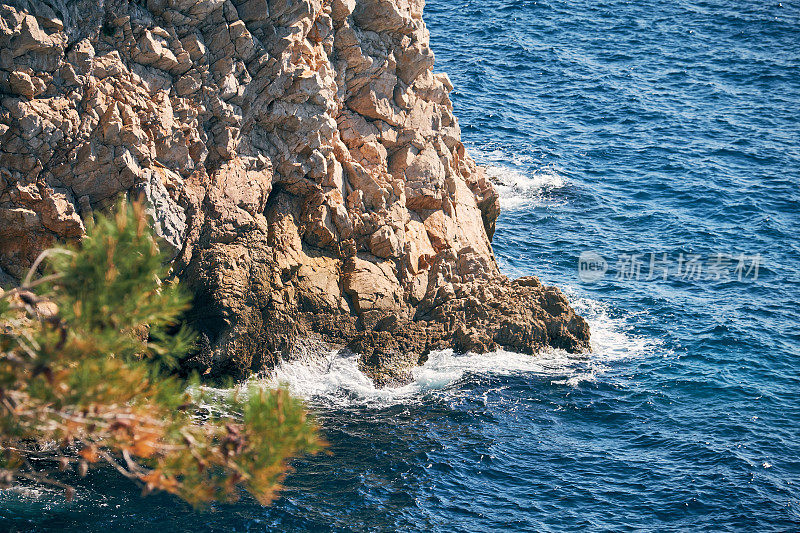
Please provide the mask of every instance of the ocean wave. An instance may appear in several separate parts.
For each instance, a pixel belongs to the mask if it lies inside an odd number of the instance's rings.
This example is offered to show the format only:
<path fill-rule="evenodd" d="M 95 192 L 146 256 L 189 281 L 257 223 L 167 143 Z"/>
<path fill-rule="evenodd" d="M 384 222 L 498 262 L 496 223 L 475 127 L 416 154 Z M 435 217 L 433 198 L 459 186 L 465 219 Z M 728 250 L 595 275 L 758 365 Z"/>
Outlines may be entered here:
<path fill-rule="evenodd" d="M 344 408 L 352 406 L 372 406 L 376 407 L 415 402 L 432 393 L 459 394 L 459 385 L 466 380 L 496 377 L 524 376 L 558 385 L 576 387 L 585 382 L 593 382 L 610 369 L 613 362 L 654 353 L 658 347 L 658 341 L 633 334 L 629 323 L 625 317 L 614 317 L 608 305 L 586 298 L 576 298 L 573 303 L 578 311 L 586 317 L 592 333 L 592 352 L 584 354 L 570 354 L 562 350 L 549 349 L 536 356 L 515 353 L 503 350 L 485 354 L 457 354 L 450 350 L 432 352 L 427 362 L 413 371 L 413 382 L 401 387 L 376 388 L 369 378 L 358 369 L 357 355 L 338 355 L 334 350 L 326 354 L 308 356 L 292 361 L 283 362 L 267 378 L 257 378 L 257 383 L 269 387 L 286 386 L 293 394 L 306 400 L 312 405 L 330 408 Z"/>
<path fill-rule="evenodd" d="M 501 208 L 505 210 L 520 210 L 543 205 L 557 205 L 564 202 L 552 196 L 552 191 L 566 187 L 566 179 L 554 168 L 547 167 L 535 170 L 530 173 L 525 173 L 511 167 L 491 164 L 486 166 L 486 172 L 495 186 L 499 194 Z"/>
<path fill-rule="evenodd" d="M 479 164 L 483 165 L 489 178 L 495 186 L 500 196 L 500 205 L 503 210 L 520 210 L 545 205 L 552 206 L 564 203 L 553 192 L 568 186 L 568 181 L 560 170 L 553 165 L 548 165 L 536 167 L 536 163 L 520 156 L 511 157 L 500 149 L 489 151 L 473 148 L 469 151 Z M 534 167 L 530 171 L 522 169 Z"/>
<path fill-rule="evenodd" d="M 604 302 L 584 297 L 576 296 L 569 288 L 565 288 L 565 293 L 576 312 L 586 319 L 590 327 L 592 352 L 597 361 L 608 362 L 624 360 L 634 357 L 640 357 L 664 352 L 663 340 L 652 338 L 634 333 L 634 316 L 629 313 L 617 316 L 610 305 Z"/>

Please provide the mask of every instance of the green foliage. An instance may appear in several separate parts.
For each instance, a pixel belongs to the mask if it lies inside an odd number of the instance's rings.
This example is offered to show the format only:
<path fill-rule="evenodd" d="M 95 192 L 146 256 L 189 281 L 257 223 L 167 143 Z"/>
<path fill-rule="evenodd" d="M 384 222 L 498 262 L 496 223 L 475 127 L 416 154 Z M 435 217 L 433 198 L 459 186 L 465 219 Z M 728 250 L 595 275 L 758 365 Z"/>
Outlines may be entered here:
<path fill-rule="evenodd" d="M 0 485 L 9 486 L 21 479 L 63 486 L 69 496 L 72 490 L 37 465 L 55 461 L 59 468 L 83 475 L 92 463 L 106 462 L 147 491 L 165 490 L 194 504 L 235 500 L 243 488 L 265 505 L 273 498 L 293 456 L 320 451 L 321 443 L 301 403 L 284 390 L 268 391 L 255 387 L 229 397 L 211 416 L 196 407 L 201 398 L 186 391 L 199 389 L 196 376 L 187 382 L 167 373 L 192 347 L 194 336 L 188 329 L 176 326 L 176 321 L 190 301 L 178 283 L 162 281 L 167 273 L 140 204 L 121 205 L 114 217 L 99 217 L 78 248 L 47 251 L 49 266 L 45 276 L 0 295 Z"/>

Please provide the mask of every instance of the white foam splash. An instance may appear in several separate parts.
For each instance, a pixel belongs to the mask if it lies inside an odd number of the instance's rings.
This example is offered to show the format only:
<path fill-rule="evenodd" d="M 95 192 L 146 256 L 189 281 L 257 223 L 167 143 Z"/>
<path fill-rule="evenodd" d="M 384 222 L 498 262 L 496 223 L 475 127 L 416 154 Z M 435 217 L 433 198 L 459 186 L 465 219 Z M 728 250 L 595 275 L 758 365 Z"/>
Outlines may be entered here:
<path fill-rule="evenodd" d="M 494 184 L 499 194 L 501 208 L 505 210 L 516 210 L 545 205 L 555 205 L 559 202 L 549 196 L 553 190 L 562 188 L 567 184 L 565 179 L 554 167 L 546 167 L 536 170 L 531 173 L 526 173 L 508 166 L 491 164 L 486 167 L 486 172 Z"/>
<path fill-rule="evenodd" d="M 26 501 L 37 501 L 44 500 L 48 501 L 58 496 L 63 497 L 63 491 L 58 492 L 47 487 L 12 486 L 8 488 L 0 490 L 0 497 L 4 503 L 8 504 L 10 500 L 15 499 Z"/>
<path fill-rule="evenodd" d="M 47 486 L 27 486 L 18 485 L 0 490 L 0 507 L 20 516 L 34 516 L 40 513 L 58 510 L 68 507 L 77 509 L 86 502 L 90 502 L 91 507 L 108 507 L 109 503 L 104 495 L 96 492 L 90 488 L 82 487 L 76 487 L 76 491 L 69 502 L 65 497 L 63 489 Z"/>
<path fill-rule="evenodd" d="M 378 389 L 358 368 L 356 355 L 337 356 L 331 351 L 326 357 L 312 356 L 280 364 L 268 378 L 259 378 L 259 383 L 268 387 L 287 386 L 291 392 L 315 405 L 331 407 L 366 406 L 382 406 L 417 401 L 427 394 L 439 391 L 456 394 L 461 380 L 503 376 L 526 376 L 532 379 L 543 379 L 553 384 L 577 387 L 582 383 L 595 381 L 612 366 L 612 362 L 652 353 L 657 345 L 655 341 L 630 333 L 630 326 L 624 318 L 614 318 L 608 306 L 588 298 L 575 298 L 573 304 L 589 323 L 592 334 L 592 352 L 587 354 L 570 354 L 561 350 L 548 350 L 536 356 L 520 354 L 501 350 L 486 354 L 456 354 L 449 350 L 431 353 L 427 362 L 413 371 L 413 381 L 406 386 Z"/>
<path fill-rule="evenodd" d="M 603 362 L 610 362 L 653 354 L 661 350 L 661 341 L 633 333 L 632 315 L 622 316 L 615 316 L 608 304 L 588 298 L 576 296 L 569 288 L 565 288 L 565 292 L 571 304 L 577 313 L 585 318 L 590 325 L 592 355 L 595 360 Z"/>
<path fill-rule="evenodd" d="M 501 208 L 505 210 L 516 210 L 544 205 L 557 205 L 562 203 L 552 196 L 552 192 L 566 186 L 568 182 L 559 169 L 553 165 L 540 166 L 532 171 L 526 171 L 521 169 L 536 167 L 538 163 L 525 156 L 515 156 L 511 157 L 503 151 L 498 149 L 489 151 L 473 147 L 469 151 L 481 165 L 485 166 L 487 174 L 499 192 Z"/>
<path fill-rule="evenodd" d="M 451 349 L 431 353 L 427 362 L 413 371 L 413 382 L 401 387 L 376 388 L 370 379 L 358 370 L 357 355 L 337 356 L 332 351 L 328 359 L 303 359 L 283 363 L 276 368 L 272 376 L 261 382 L 268 387 L 287 386 L 291 393 L 315 404 L 342 407 L 353 405 L 388 405 L 419 400 L 427 393 L 446 389 L 468 376 L 495 376 L 528 374 L 549 375 L 562 372 L 574 362 L 565 352 L 554 351 L 534 357 L 503 351 L 486 354 L 454 354 Z"/>

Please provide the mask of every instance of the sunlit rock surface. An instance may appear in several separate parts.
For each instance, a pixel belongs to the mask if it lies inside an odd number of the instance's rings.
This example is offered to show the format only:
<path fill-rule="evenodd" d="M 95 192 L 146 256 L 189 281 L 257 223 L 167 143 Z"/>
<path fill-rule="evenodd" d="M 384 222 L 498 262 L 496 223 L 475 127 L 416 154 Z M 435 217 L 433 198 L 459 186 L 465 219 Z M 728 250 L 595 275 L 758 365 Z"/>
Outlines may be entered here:
<path fill-rule="evenodd" d="M 108 207 L 121 193 L 147 198 L 154 226 L 177 274 L 196 294 L 190 320 L 202 334 L 201 351 L 185 365 L 215 375 L 245 376 L 293 355 L 308 338 L 359 352 L 362 369 L 382 385 L 402 382 L 431 349 L 447 347 L 478 352 L 504 348 L 532 354 L 549 345 L 574 352 L 588 349 L 589 329 L 557 289 L 542 286 L 534 277 L 511 281 L 500 274 L 489 244 L 499 212 L 498 193 L 465 151 L 448 93 L 453 89 L 446 74 L 433 72 L 434 61 L 422 16 L 423 2 L 404 0 L 24 0 L 0 3 L 0 280 L 21 277 L 41 250 L 60 239 L 76 240 L 85 232 L 83 218 Z"/>

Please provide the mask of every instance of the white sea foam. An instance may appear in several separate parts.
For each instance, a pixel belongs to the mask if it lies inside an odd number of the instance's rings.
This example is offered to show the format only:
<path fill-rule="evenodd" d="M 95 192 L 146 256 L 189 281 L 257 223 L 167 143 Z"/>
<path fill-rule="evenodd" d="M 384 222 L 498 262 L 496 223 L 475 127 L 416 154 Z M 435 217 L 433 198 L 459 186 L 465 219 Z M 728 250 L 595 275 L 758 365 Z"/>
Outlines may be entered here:
<path fill-rule="evenodd" d="M 358 368 L 356 355 L 337 355 L 332 352 L 280 364 L 268 378 L 259 378 L 260 384 L 270 387 L 287 386 L 294 395 L 304 398 L 312 404 L 334 407 L 361 405 L 381 406 L 416 401 L 426 394 L 442 391 L 447 394 L 458 394 L 458 384 L 461 380 L 508 376 L 524 376 L 558 385 L 577 387 L 582 383 L 595 381 L 620 359 L 636 357 L 653 352 L 657 345 L 654 341 L 631 333 L 629 324 L 624 317 L 613 317 L 609 307 L 592 299 L 574 298 L 573 302 L 577 310 L 588 320 L 592 333 L 592 353 L 572 355 L 562 350 L 549 350 L 535 356 L 514 353 L 503 350 L 486 354 L 455 354 L 450 350 L 431 352 L 428 362 L 413 371 L 414 380 L 409 384 L 401 387 L 378 389 Z"/>
<path fill-rule="evenodd" d="M 48 487 L 43 487 L 39 486 L 35 487 L 13 486 L 8 488 L 0 490 L 0 499 L 6 504 L 13 500 L 32 501 L 38 501 L 43 500 L 48 501 L 57 496 L 63 496 L 63 491 L 57 491 Z"/>
<path fill-rule="evenodd" d="M 500 351 L 488 354 L 454 354 L 450 349 L 431 353 L 427 362 L 413 371 L 414 381 L 402 387 L 376 388 L 368 377 L 359 371 L 355 355 L 337 356 L 332 351 L 327 358 L 305 359 L 282 363 L 263 384 L 271 387 L 286 385 L 293 394 L 315 403 L 338 406 L 359 405 L 386 405 L 417 400 L 427 393 L 446 389 L 456 384 L 467 376 L 496 376 L 522 374 L 545 375 L 561 372 L 573 362 L 567 354 L 555 351 L 535 357 Z"/>
<path fill-rule="evenodd" d="M 560 202 L 550 195 L 553 190 L 562 188 L 567 184 L 565 179 L 554 167 L 545 167 L 528 173 L 506 166 L 492 164 L 486 167 L 487 174 L 494 184 L 499 194 L 501 208 L 505 210 L 516 210 L 543 205 L 556 205 Z"/>
<path fill-rule="evenodd" d="M 580 297 L 574 294 L 569 288 L 565 288 L 565 292 L 570 302 L 578 314 L 584 317 L 589 323 L 591 335 L 592 354 L 595 360 L 605 362 L 610 362 L 653 354 L 661 350 L 661 341 L 633 333 L 632 315 L 621 316 L 614 313 L 608 304 L 588 298 Z"/>
<path fill-rule="evenodd" d="M 487 174 L 499 192 L 501 208 L 505 210 L 516 210 L 543 205 L 557 205 L 561 202 L 551 193 L 566 186 L 568 182 L 559 169 L 552 165 L 540 166 L 531 171 L 523 170 L 527 168 L 536 167 L 536 162 L 520 156 L 510 157 L 501 150 L 488 151 L 477 148 L 471 148 L 471 153 L 478 162 L 485 166 Z"/>
<path fill-rule="evenodd" d="M 90 502 L 91 507 L 108 507 L 109 503 L 104 495 L 86 487 L 77 487 L 71 501 L 66 500 L 63 489 L 51 486 L 24 486 L 18 485 L 0 490 L 0 507 L 20 516 L 34 516 L 38 513 L 47 512 L 67 507 L 79 508 L 83 502 Z"/>

